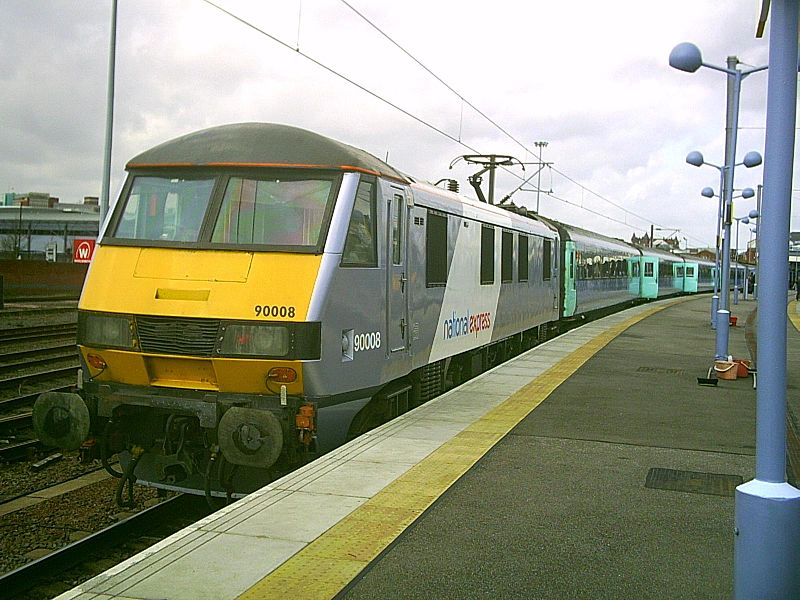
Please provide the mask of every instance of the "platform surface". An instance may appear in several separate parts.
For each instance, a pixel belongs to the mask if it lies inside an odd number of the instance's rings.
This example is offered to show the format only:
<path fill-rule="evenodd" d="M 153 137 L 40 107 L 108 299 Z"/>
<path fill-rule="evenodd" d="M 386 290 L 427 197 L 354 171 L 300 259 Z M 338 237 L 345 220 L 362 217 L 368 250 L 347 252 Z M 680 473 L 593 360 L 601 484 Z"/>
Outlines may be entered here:
<path fill-rule="evenodd" d="M 171 537 L 63 595 L 59 599 L 248 598 L 729 598 L 732 591 L 734 485 L 753 478 L 755 394 L 752 378 L 719 382 L 717 388 L 697 385 L 713 362 L 714 334 L 709 324 L 710 298 L 704 296 L 646 304 L 585 325 L 528 352 L 377 429 Z M 740 325 L 730 331 L 730 351 L 735 357 L 749 358 L 743 325 L 756 303 L 744 302 L 733 308 Z M 790 326 L 789 392 L 800 384 L 800 334 Z"/>

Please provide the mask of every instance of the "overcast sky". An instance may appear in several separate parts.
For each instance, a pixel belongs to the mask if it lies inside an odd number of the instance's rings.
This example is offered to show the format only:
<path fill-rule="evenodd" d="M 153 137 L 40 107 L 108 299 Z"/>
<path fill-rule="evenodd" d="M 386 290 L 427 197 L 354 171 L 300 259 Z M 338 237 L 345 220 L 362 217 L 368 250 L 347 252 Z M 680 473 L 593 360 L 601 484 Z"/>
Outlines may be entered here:
<path fill-rule="evenodd" d="M 200 0 L 119 0 L 115 112 L 111 195 L 113 204 L 124 179 L 124 164 L 137 153 L 178 135 L 224 123 L 258 121 L 283 123 L 312 130 L 366 150 L 419 179 L 457 178 L 471 196 L 466 177 L 476 169 L 462 164 L 447 169 L 454 157 L 475 152 L 513 155 L 523 161 L 535 161 L 535 141 L 548 141 L 542 157 L 555 169 L 543 171 L 540 213 L 623 239 L 649 231 L 650 224 L 674 230 L 692 246 L 714 244 L 716 202 L 699 196 L 703 186 L 719 187 L 719 171 L 686 165 L 686 153 L 699 149 L 709 163 L 723 163 L 725 116 L 725 75 L 707 68 L 690 75 L 668 67 L 668 55 L 677 42 L 692 41 L 702 49 L 704 61 L 723 66 L 729 54 L 752 66 L 768 63 L 768 37 L 755 39 L 758 1 L 676 0 L 665 2 L 575 0 L 571 2 L 524 0 L 491 3 L 466 0 L 384 2 L 376 0 L 282 0 L 278 2 L 215 0 L 219 5 L 285 43 L 290 49 Z M 4 191 L 42 191 L 74 203 L 101 191 L 111 0 L 1 0 L 0 35 L 0 188 Z M 753 149 L 763 153 L 767 75 L 759 72 L 746 78 L 742 88 L 738 158 Z M 533 165 L 498 175 L 497 196 L 502 197 L 537 169 Z M 306 54 L 416 117 L 412 118 L 306 59 Z M 763 168 L 736 171 L 736 188 L 758 185 Z M 535 209 L 537 196 L 531 184 L 513 196 L 513 202 Z M 432 76 L 356 13 L 355 9 L 437 76 Z M 755 207 L 755 200 L 735 204 L 736 217 Z M 511 138 L 469 106 L 475 107 L 515 139 Z M 800 219 L 793 215 L 792 230 L 800 230 Z M 741 246 L 751 232 L 742 227 Z"/>

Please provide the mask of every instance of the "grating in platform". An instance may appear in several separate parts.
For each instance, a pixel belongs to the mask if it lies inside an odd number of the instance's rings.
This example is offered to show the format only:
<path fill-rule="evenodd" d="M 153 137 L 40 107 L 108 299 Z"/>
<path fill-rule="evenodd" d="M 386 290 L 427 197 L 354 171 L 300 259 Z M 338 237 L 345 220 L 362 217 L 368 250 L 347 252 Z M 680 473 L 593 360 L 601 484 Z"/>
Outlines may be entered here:
<path fill-rule="evenodd" d="M 743 477 L 736 475 L 719 474 L 687 471 L 653 467 L 649 470 L 645 484 L 646 488 L 724 496 L 734 496 L 736 487 L 743 483 Z"/>

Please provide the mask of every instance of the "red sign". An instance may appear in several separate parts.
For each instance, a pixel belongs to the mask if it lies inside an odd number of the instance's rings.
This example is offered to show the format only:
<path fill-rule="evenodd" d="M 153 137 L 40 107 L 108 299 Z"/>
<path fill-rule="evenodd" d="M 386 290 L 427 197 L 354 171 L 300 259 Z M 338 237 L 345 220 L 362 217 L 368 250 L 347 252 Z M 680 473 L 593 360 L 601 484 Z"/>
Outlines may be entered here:
<path fill-rule="evenodd" d="M 94 252 L 96 239 L 91 239 L 77 239 L 73 240 L 73 263 L 90 263 Z"/>

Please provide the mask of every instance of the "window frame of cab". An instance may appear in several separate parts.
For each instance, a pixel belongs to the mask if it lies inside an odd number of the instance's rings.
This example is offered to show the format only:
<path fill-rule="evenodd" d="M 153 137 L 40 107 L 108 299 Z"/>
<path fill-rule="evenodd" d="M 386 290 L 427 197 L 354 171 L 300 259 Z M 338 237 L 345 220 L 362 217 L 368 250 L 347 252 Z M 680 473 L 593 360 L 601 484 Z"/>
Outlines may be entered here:
<path fill-rule="evenodd" d="M 134 168 L 129 171 L 102 238 L 102 245 L 187 249 L 248 251 L 255 252 L 286 252 L 306 254 L 322 254 L 329 230 L 332 214 L 341 188 L 344 170 L 330 169 L 251 167 L 179 168 L 171 167 Z M 231 179 L 238 178 L 257 180 L 276 179 L 304 179 L 309 177 L 330 180 L 332 184 L 322 221 L 318 240 L 315 246 L 215 243 L 211 241 L 213 230 L 220 213 L 225 192 Z M 126 238 L 115 238 L 113 233 L 117 228 L 123 212 L 122 200 L 127 199 L 136 177 L 147 177 L 201 179 L 213 177 L 215 181 L 197 241 L 193 242 L 145 240 Z"/>

